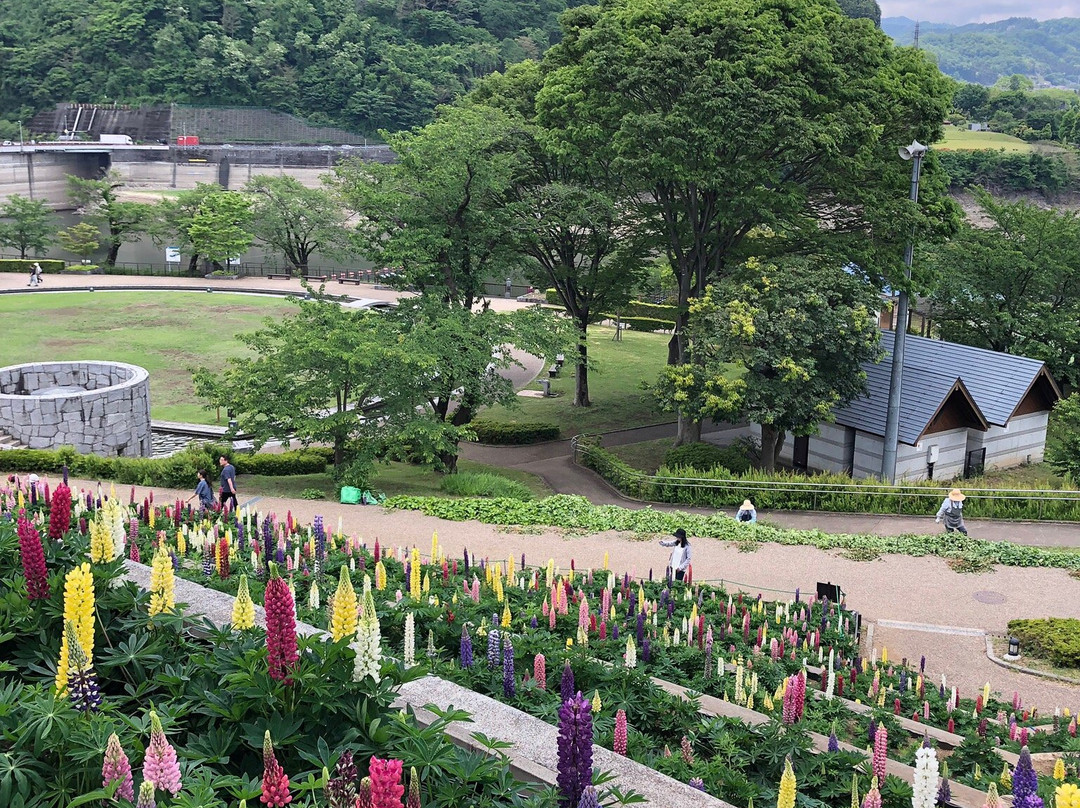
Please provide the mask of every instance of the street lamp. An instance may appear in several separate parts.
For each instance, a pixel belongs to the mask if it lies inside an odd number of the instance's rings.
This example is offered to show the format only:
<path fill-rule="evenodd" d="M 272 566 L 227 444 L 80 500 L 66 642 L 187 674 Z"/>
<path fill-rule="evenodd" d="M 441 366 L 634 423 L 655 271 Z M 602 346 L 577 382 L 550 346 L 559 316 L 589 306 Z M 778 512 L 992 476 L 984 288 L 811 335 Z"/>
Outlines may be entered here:
<path fill-rule="evenodd" d="M 907 283 L 910 279 L 913 260 L 914 226 L 906 247 L 904 256 L 905 270 L 905 283 L 899 291 L 897 302 L 897 319 L 892 356 L 890 382 L 882 459 L 881 478 L 890 483 L 895 482 L 904 355 L 908 315 L 908 300 Z M 903 160 L 912 162 L 910 200 L 917 203 L 922 159 L 929 148 L 914 140 L 909 146 L 898 148 L 898 154 Z"/>

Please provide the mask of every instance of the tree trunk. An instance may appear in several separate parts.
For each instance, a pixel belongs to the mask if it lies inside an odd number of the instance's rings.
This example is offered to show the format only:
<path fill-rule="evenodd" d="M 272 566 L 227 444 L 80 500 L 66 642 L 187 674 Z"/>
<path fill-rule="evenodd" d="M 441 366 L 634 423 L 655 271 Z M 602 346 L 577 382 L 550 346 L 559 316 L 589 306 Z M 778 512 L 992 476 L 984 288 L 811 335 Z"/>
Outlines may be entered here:
<path fill-rule="evenodd" d="M 456 473 L 457 469 L 458 454 L 454 453 L 452 454 L 447 452 L 445 453 L 440 453 L 439 457 L 440 461 L 445 467 L 445 473 L 450 474 Z"/>
<path fill-rule="evenodd" d="M 24 260 L 25 260 L 27 256 L 26 257 L 27 250 L 25 246 L 21 246 L 23 247 L 20 247 L 20 258 Z"/>
<path fill-rule="evenodd" d="M 780 463 L 780 457 L 786 438 L 786 430 L 777 430 L 777 434 L 773 458 L 773 464 L 774 470 Z"/>
<path fill-rule="evenodd" d="M 115 265 L 119 250 L 121 246 L 119 240 L 115 240 L 110 244 L 105 263 L 110 267 L 114 267 Z"/>
<path fill-rule="evenodd" d="M 693 443 L 701 441 L 702 422 L 694 420 L 689 416 L 680 411 L 677 414 L 678 418 L 677 423 L 677 432 L 674 444 L 676 446 Z"/>
<path fill-rule="evenodd" d="M 199 254 L 196 253 L 190 256 L 188 264 L 188 274 L 195 278 L 198 274 L 198 268 Z"/>
<path fill-rule="evenodd" d="M 339 474 L 343 471 L 343 467 L 345 462 L 345 439 L 338 436 L 334 438 L 333 453 L 333 461 L 335 472 Z"/>
<path fill-rule="evenodd" d="M 587 326 L 587 322 L 579 322 L 579 337 L 575 384 L 575 391 L 574 406 L 587 407 L 591 406 L 588 381 L 588 367 Z"/>
<path fill-rule="evenodd" d="M 781 438 L 780 439 L 781 432 L 777 430 L 770 424 L 761 424 L 761 462 L 762 470 L 768 472 L 775 472 L 777 456 L 779 449 Z"/>

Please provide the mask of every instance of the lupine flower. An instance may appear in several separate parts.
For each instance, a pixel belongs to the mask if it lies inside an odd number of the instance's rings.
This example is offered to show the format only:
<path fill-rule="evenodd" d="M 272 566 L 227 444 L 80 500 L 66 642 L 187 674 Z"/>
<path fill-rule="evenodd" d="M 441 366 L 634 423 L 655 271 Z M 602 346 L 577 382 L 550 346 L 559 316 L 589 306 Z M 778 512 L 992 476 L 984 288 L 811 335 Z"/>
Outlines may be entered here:
<path fill-rule="evenodd" d="M 65 576 L 64 599 L 64 620 L 73 623 L 79 645 L 89 664 L 92 664 L 94 643 L 94 593 L 93 580 L 89 563 L 84 563 L 71 569 Z M 58 696 L 65 694 L 67 688 L 71 650 L 68 644 L 68 635 L 65 631 L 62 640 L 55 683 Z"/>
<path fill-rule="evenodd" d="M 594 713 L 599 713 L 602 709 L 602 702 L 598 690 L 594 690 L 594 696 L 591 702 L 591 708 Z"/>
<path fill-rule="evenodd" d="M 1056 787 L 1055 794 L 1055 804 L 1056 808 L 1080 808 L 1080 789 L 1074 784 L 1063 784 Z"/>
<path fill-rule="evenodd" d="M 785 759 L 784 770 L 780 781 L 777 799 L 777 808 L 794 808 L 796 799 L 796 792 L 797 784 L 790 757 Z"/>
<path fill-rule="evenodd" d="M 916 752 L 916 762 L 913 783 L 913 789 L 912 804 L 913 808 L 934 808 L 937 796 L 938 765 L 935 750 L 931 747 L 923 745 Z"/>
<path fill-rule="evenodd" d="M 413 612 L 410 612 L 406 615 L 404 629 L 403 646 L 403 661 L 406 666 L 411 666 L 415 665 L 415 616 Z"/>
<path fill-rule="evenodd" d="M 566 660 L 562 674 L 560 686 L 560 696 L 563 703 L 571 699 L 574 694 L 574 675 L 569 660 Z"/>
<path fill-rule="evenodd" d="M 546 659 L 544 655 L 539 653 L 534 656 L 533 677 L 538 688 L 542 690 L 546 690 Z"/>
<path fill-rule="evenodd" d="M 131 766 L 128 758 L 121 746 L 118 736 L 113 732 L 109 737 L 106 748 L 102 770 L 103 788 L 107 788 L 115 782 L 120 783 L 114 796 L 133 802 L 135 798 Z"/>
<path fill-rule="evenodd" d="M 421 804 L 420 785 L 416 767 L 410 767 L 409 787 L 408 789 L 405 808 L 421 808 Z"/>
<path fill-rule="evenodd" d="M 629 636 L 627 637 L 626 648 L 624 657 L 626 668 L 635 668 L 637 665 L 637 652 L 633 637 Z"/>
<path fill-rule="evenodd" d="M 144 757 L 143 770 L 144 781 L 149 781 L 158 789 L 168 791 L 175 797 L 181 789 L 181 777 L 176 752 L 165 736 L 160 720 L 155 711 L 150 711 L 151 737 Z"/>
<path fill-rule="evenodd" d="M 100 511 L 97 516 L 87 525 L 90 538 L 90 554 L 92 563 L 104 563 L 111 562 L 115 557 L 115 550 L 111 532 L 104 519 L 103 515 Z"/>
<path fill-rule="evenodd" d="M 881 808 L 882 804 L 882 798 L 878 786 L 879 781 L 876 775 L 872 777 L 870 789 L 862 803 L 862 808 Z"/>
<path fill-rule="evenodd" d="M 276 759 L 269 730 L 264 733 L 263 753 L 264 769 L 262 781 L 262 793 L 260 800 L 269 808 L 283 808 L 292 801 L 292 797 L 289 793 L 289 778 Z"/>
<path fill-rule="evenodd" d="M 515 683 L 514 652 L 511 635 L 507 634 L 503 638 L 502 644 L 503 664 L 503 690 L 505 698 L 510 699 L 514 697 L 515 693 Z"/>
<path fill-rule="evenodd" d="M 372 791 L 372 782 L 369 776 L 361 778 L 357 793 L 356 808 L 373 808 Z"/>
<path fill-rule="evenodd" d="M 50 593 L 48 581 L 48 576 L 40 534 L 27 517 L 25 510 L 20 510 L 17 522 L 17 531 L 19 542 L 21 559 L 29 600 L 47 599 Z"/>
<path fill-rule="evenodd" d="M 705 792 L 706 790 L 703 779 L 699 777 L 693 777 L 688 781 L 688 785 L 698 791 Z"/>
<path fill-rule="evenodd" d="M 1043 800 L 1037 795 L 1038 787 L 1038 778 L 1033 768 L 1029 747 L 1025 746 L 1021 750 L 1020 755 L 1012 776 L 1012 791 L 1014 808 L 1043 808 Z"/>
<path fill-rule="evenodd" d="M 991 782 L 988 789 L 982 808 L 1000 808 L 1001 805 L 998 790 L 997 783 Z"/>
<path fill-rule="evenodd" d="M 591 784 L 585 787 L 577 804 L 577 808 L 600 808 L 598 792 Z"/>
<path fill-rule="evenodd" d="M 241 575 L 236 596 L 234 600 L 231 622 L 235 630 L 245 630 L 255 627 L 255 612 L 254 603 L 250 595 L 246 575 Z"/>
<path fill-rule="evenodd" d="M 1058 757 L 1055 761 L 1053 772 L 1053 779 L 1060 782 L 1065 780 L 1066 772 L 1065 766 L 1063 758 Z"/>
<path fill-rule="evenodd" d="M 831 731 L 828 739 L 828 743 L 827 752 L 836 752 L 840 751 L 840 749 L 837 737 L 835 731 Z"/>
<path fill-rule="evenodd" d="M 161 613 L 171 613 L 175 608 L 175 577 L 171 558 L 165 550 L 159 546 L 154 555 L 151 567 L 150 586 L 151 596 L 147 614 L 151 617 Z"/>
<path fill-rule="evenodd" d="M 351 750 L 343 750 L 334 769 L 334 776 L 327 781 L 325 792 L 329 808 L 355 808 L 356 802 L 356 785 L 358 773 Z"/>
<path fill-rule="evenodd" d="M 473 665 L 473 652 L 472 641 L 468 631 L 467 627 L 463 626 L 459 650 L 459 658 L 460 664 L 463 669 L 470 669 Z"/>
<path fill-rule="evenodd" d="M 1007 763 L 1004 763 L 1002 771 L 999 778 L 999 782 L 1003 789 L 1007 791 L 1011 790 L 1012 786 L 1012 774 Z"/>
<path fill-rule="evenodd" d="M 65 623 L 65 638 L 69 649 L 68 672 L 68 689 L 73 705 L 82 712 L 97 712 L 102 702 L 95 672 L 80 645 L 74 623 L 68 619 Z"/>
<path fill-rule="evenodd" d="M 872 772 L 878 779 L 879 783 L 884 782 L 886 770 L 887 750 L 887 730 L 883 725 L 877 728 L 875 736 L 872 760 Z"/>
<path fill-rule="evenodd" d="M 951 790 L 948 778 L 943 776 L 938 789 L 937 798 L 937 804 L 940 806 L 948 806 L 951 801 Z"/>
<path fill-rule="evenodd" d="M 624 709 L 620 709 L 616 712 L 613 745 L 613 751 L 618 754 L 626 757 L 627 751 L 628 735 L 626 714 Z"/>
<path fill-rule="evenodd" d="M 592 720 L 590 703 L 580 692 L 564 701 L 559 711 L 558 758 L 558 771 L 557 784 L 560 795 L 560 808 L 576 808 L 586 786 L 591 784 L 592 774 Z"/>
<path fill-rule="evenodd" d="M 354 646 L 356 653 L 354 664 L 353 681 L 358 682 L 369 676 L 377 683 L 381 679 L 381 630 L 369 582 L 370 578 L 365 577 L 363 604 L 357 628 L 357 640 Z"/>
<path fill-rule="evenodd" d="M 156 803 L 154 798 L 155 794 L 155 788 L 154 783 L 148 780 L 144 780 L 140 786 L 136 808 L 156 808 Z"/>
<path fill-rule="evenodd" d="M 61 539 L 70 527 L 72 503 L 71 492 L 66 483 L 62 483 L 53 491 L 50 506 L 50 517 L 48 534 L 51 539 L 56 540 Z"/>
<path fill-rule="evenodd" d="M 266 623 L 269 675 L 276 681 L 292 684 L 289 674 L 295 667 L 298 661 L 298 656 L 295 617 L 295 607 L 292 593 L 287 584 L 278 574 L 276 565 L 271 565 L 271 577 L 267 583 L 264 598 L 264 606 L 266 614 Z"/>
<path fill-rule="evenodd" d="M 369 765 L 369 773 L 371 780 L 371 795 L 373 808 L 403 808 L 401 799 L 405 789 L 401 782 L 403 763 L 399 760 L 386 760 L 373 757 Z"/>
<path fill-rule="evenodd" d="M 687 766 L 692 766 L 694 763 L 693 749 L 689 740 L 686 736 L 683 736 L 680 743 L 680 748 L 682 757 Z"/>
<path fill-rule="evenodd" d="M 495 670 L 500 664 L 500 634 L 497 629 L 493 628 L 488 632 L 487 653 L 487 666 L 489 670 Z"/>

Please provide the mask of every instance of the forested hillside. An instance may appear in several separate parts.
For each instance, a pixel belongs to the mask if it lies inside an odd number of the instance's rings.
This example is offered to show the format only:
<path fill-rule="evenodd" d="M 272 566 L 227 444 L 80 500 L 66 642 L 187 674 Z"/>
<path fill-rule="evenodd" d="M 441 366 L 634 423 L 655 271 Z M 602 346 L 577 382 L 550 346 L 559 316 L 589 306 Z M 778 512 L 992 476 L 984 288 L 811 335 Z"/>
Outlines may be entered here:
<path fill-rule="evenodd" d="M 992 85 L 1001 77 L 1019 74 L 1039 78 L 1057 86 L 1076 86 L 1080 77 L 1080 18 L 1064 18 L 1041 21 L 1028 18 L 1013 18 L 991 23 L 979 23 L 957 26 L 921 23 L 920 28 L 920 46 L 935 55 L 941 70 L 947 74 L 966 81 Z M 912 45 L 915 21 L 902 17 L 882 19 L 882 27 L 899 45 Z"/>
<path fill-rule="evenodd" d="M 368 134 L 382 128 L 396 130 L 428 121 L 434 106 L 459 96 L 475 78 L 543 52 L 558 36 L 557 15 L 566 8 L 566 0 L 183 0 L 5 0 L 0 5 L 0 115 L 10 123 L 28 119 L 34 111 L 59 102 L 167 102 L 264 106 L 301 115 L 313 123 L 334 124 Z"/>

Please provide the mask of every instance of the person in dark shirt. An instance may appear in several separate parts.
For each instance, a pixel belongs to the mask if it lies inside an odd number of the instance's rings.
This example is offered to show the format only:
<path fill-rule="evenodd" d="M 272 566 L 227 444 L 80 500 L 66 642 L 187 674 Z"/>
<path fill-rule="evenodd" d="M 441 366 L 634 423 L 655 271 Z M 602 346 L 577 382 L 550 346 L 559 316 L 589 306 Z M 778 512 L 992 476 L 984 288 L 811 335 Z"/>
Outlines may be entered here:
<path fill-rule="evenodd" d="M 219 464 L 221 468 L 220 479 L 220 501 L 223 508 L 226 508 L 227 504 L 231 499 L 233 509 L 239 506 L 236 494 L 236 471 L 234 467 L 226 456 L 222 455 L 219 459 Z"/>
<path fill-rule="evenodd" d="M 198 497 L 202 509 L 207 510 L 212 507 L 214 499 L 211 487 L 208 482 L 208 473 L 205 469 L 197 471 L 198 481 L 195 492 L 188 500 L 189 502 L 196 497 Z"/>

